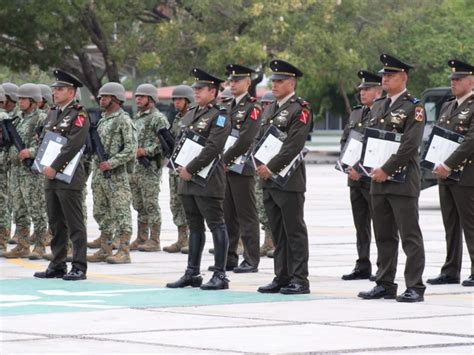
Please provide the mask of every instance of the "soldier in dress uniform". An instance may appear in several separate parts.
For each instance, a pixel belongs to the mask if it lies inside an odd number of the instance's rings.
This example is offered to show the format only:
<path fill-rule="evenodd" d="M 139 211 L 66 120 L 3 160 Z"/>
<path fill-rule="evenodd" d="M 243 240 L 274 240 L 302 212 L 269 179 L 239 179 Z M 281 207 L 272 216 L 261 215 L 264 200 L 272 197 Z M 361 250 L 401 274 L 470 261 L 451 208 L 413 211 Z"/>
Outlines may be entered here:
<path fill-rule="evenodd" d="M 370 260 L 371 228 L 371 213 L 370 180 L 364 180 L 363 176 L 353 167 L 348 167 L 347 171 L 348 175 L 348 185 L 350 188 L 350 198 L 354 223 L 356 230 L 356 241 L 358 257 L 355 267 L 351 273 L 342 276 L 342 280 L 347 280 L 368 279 L 372 277 L 372 266 Z M 341 152 L 344 147 L 351 131 L 356 131 L 363 134 L 369 121 L 371 108 L 375 100 L 381 97 L 382 93 L 381 82 L 382 78 L 378 75 L 362 70 L 358 72 L 358 77 L 362 80 L 358 88 L 360 96 L 361 105 L 355 106 L 349 118 L 340 141 L 341 147 Z"/>
<path fill-rule="evenodd" d="M 434 172 L 438 177 L 440 202 L 443 220 L 446 233 L 447 257 L 438 277 L 426 281 L 432 285 L 447 284 L 456 284 L 460 282 L 460 275 L 462 263 L 462 234 L 463 230 L 471 261 L 470 275 L 461 285 L 466 286 L 474 286 L 474 96 L 473 92 L 474 82 L 474 66 L 458 60 L 453 59 L 447 62 L 453 71 L 450 76 L 452 93 L 454 97 L 442 106 L 437 124 L 442 127 L 455 132 L 464 136 L 464 140 L 448 159 L 435 167 Z M 447 178 L 452 170 L 462 170 L 461 179 L 457 181 Z"/>
<path fill-rule="evenodd" d="M 220 158 L 226 141 L 231 129 L 231 123 L 225 108 L 216 103 L 217 94 L 222 80 L 198 68 L 194 68 L 191 72 L 195 79 L 193 86 L 196 106 L 190 109 L 182 119 L 183 127 L 206 138 L 205 146 L 199 154 L 184 167 L 179 168 L 180 178 L 179 189 L 190 230 L 189 243 L 188 265 L 184 275 L 178 281 L 165 285 L 170 288 L 187 287 L 185 286 L 200 287 L 205 290 L 214 290 L 227 289 L 229 281 L 226 277 L 225 270 L 228 246 L 228 240 L 227 229 L 225 224 L 223 207 L 225 192 L 225 181 L 224 164 Z M 200 272 L 201 257 L 205 242 L 205 220 L 212 233 L 215 252 L 215 262 L 213 275 L 209 282 L 202 285 L 202 279 Z M 218 159 L 217 164 L 205 186 L 203 187 L 193 182 L 191 178 L 215 160 Z"/>
<path fill-rule="evenodd" d="M 303 149 L 311 124 L 311 115 L 309 104 L 295 94 L 296 80 L 304 74 L 293 65 L 281 60 L 274 60 L 269 64 L 272 71 L 272 92 L 276 99 L 270 107 L 271 112 L 267 126 L 273 125 L 288 135 L 278 154 L 271 159 L 266 165 L 260 165 L 257 169 L 258 175 L 262 178 L 263 198 L 272 232 L 275 245 L 274 257 L 275 277 L 271 283 L 258 288 L 258 292 L 265 293 L 300 294 L 310 293 L 308 274 L 308 237 L 306 225 L 304 219 L 304 205 L 306 186 L 305 164 L 304 160 L 293 173 L 286 185 L 282 187 L 271 180 L 272 175 L 280 173 Z"/>
<path fill-rule="evenodd" d="M 372 179 L 370 192 L 372 197 L 373 222 L 378 254 L 379 267 L 376 280 L 377 285 L 371 290 L 367 292 L 360 292 L 358 296 L 364 299 L 395 298 L 399 302 L 419 302 L 424 300 L 425 286 L 422 279 L 425 262 L 424 244 L 418 221 L 418 202 L 421 186 L 421 175 L 418 150 L 421 143 L 425 120 L 423 108 L 419 100 L 410 95 L 406 89 L 406 84 L 408 80 L 408 71 L 414 67 L 388 54 L 381 54 L 380 59 L 384 67 L 379 73 L 383 73 L 382 87 L 387 93 L 387 97 L 381 98 L 374 103 L 368 127 L 403 134 L 397 153 L 392 155 L 390 159 L 380 167 L 374 169 L 371 174 Z M 394 281 L 397 267 L 399 240 L 399 235 L 402 242 L 402 246 L 407 256 L 405 270 L 405 281 L 407 289 L 401 295 L 397 296 L 397 285 Z M 390 176 L 406 169 L 406 179 L 403 183 L 390 181 Z"/>
<path fill-rule="evenodd" d="M 183 205 L 181 199 L 178 194 L 179 174 L 172 169 L 169 169 L 170 203 L 170 207 L 173 217 L 173 221 L 178 229 L 178 240 L 169 246 L 163 248 L 164 252 L 174 253 L 181 252 L 187 255 L 188 251 L 188 226 L 186 221 L 186 217 Z M 189 109 L 191 104 L 194 102 L 194 96 L 192 88 L 187 85 L 179 85 L 173 90 L 172 95 L 173 105 L 178 112 L 172 122 L 170 132 L 176 141 L 182 133 L 181 132 L 182 119 Z"/>
<path fill-rule="evenodd" d="M 240 157 L 248 152 L 259 130 L 260 116 L 262 109 L 258 101 L 247 92 L 251 84 L 251 76 L 255 71 L 242 65 L 231 64 L 226 67 L 231 92 L 233 97 L 229 103 L 229 114 L 234 132 L 238 134 L 238 138 L 226 151 L 223 156 L 226 173 L 226 193 L 224 201 L 224 214 L 229 236 L 229 248 L 228 252 L 226 270 L 232 270 L 236 273 L 242 273 L 257 272 L 260 259 L 259 248 L 259 224 L 256 206 L 255 185 L 255 169 L 251 161 L 247 159 L 241 174 L 228 170 Z M 238 265 L 239 257 L 237 251 L 239 237 L 244 246 L 243 261 Z"/>
<path fill-rule="evenodd" d="M 44 272 L 38 272 L 33 275 L 38 278 L 62 278 L 66 280 L 86 280 L 87 264 L 87 235 L 82 208 L 82 189 L 85 183 L 86 175 L 82 164 L 80 161 L 70 184 L 55 180 L 56 173 L 63 170 L 85 144 L 90 125 L 89 119 L 85 110 L 74 101 L 77 88 L 82 87 L 81 82 L 70 74 L 59 69 L 54 71 L 56 82 L 52 85 L 54 101 L 57 106 L 50 110 L 45 122 L 43 134 L 50 130 L 67 138 L 67 142 L 62 148 L 60 153 L 50 166 L 44 168 L 43 173 L 46 177 L 45 184 L 45 196 L 49 223 L 53 236 L 51 247 L 53 258 Z M 73 245 L 72 270 L 67 274 L 66 258 L 67 254 L 67 248 L 69 237 Z"/>

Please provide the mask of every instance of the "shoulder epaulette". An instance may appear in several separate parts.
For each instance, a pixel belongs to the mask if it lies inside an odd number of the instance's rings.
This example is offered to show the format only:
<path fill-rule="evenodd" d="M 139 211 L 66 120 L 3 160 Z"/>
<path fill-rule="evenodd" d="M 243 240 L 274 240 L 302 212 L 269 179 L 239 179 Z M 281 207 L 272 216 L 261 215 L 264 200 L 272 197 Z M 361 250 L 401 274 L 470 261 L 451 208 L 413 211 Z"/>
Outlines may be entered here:
<path fill-rule="evenodd" d="M 248 101 L 252 103 L 256 102 L 257 100 L 255 97 L 249 96 L 247 100 Z"/>
<path fill-rule="evenodd" d="M 373 101 L 378 101 L 386 99 L 386 96 L 382 96 L 382 97 L 376 99 Z"/>
<path fill-rule="evenodd" d="M 302 98 L 301 97 L 297 97 L 296 99 L 296 103 L 297 102 L 303 107 L 308 107 L 309 105 L 309 103 Z"/>
<path fill-rule="evenodd" d="M 449 97 L 446 101 L 446 102 L 455 100 L 457 98 L 454 96 Z"/>
<path fill-rule="evenodd" d="M 186 109 L 189 111 L 197 107 L 195 106 L 197 105 L 191 105 Z"/>
<path fill-rule="evenodd" d="M 417 98 L 409 94 L 406 94 L 405 98 L 409 101 L 416 105 L 417 104 L 421 101 Z"/>
<path fill-rule="evenodd" d="M 356 105 L 351 108 L 354 110 L 360 109 L 364 106 L 361 105 Z"/>
<path fill-rule="evenodd" d="M 77 110 L 81 110 L 83 107 L 83 106 L 77 103 L 73 105 L 73 108 Z"/>
<path fill-rule="evenodd" d="M 226 107 L 219 104 L 216 104 L 215 107 L 220 111 L 226 112 L 227 110 L 227 108 Z"/>

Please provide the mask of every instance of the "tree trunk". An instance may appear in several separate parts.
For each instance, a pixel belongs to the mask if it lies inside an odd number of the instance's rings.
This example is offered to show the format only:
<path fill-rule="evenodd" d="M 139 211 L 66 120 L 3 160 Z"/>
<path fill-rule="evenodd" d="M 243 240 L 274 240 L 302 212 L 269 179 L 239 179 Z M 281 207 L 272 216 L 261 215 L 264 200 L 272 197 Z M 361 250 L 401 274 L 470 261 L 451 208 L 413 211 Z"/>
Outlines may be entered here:
<path fill-rule="evenodd" d="M 339 91 L 341 95 L 343 98 L 346 111 L 348 116 L 351 114 L 352 108 L 347 93 L 345 89 L 344 82 L 341 80 L 339 80 Z"/>

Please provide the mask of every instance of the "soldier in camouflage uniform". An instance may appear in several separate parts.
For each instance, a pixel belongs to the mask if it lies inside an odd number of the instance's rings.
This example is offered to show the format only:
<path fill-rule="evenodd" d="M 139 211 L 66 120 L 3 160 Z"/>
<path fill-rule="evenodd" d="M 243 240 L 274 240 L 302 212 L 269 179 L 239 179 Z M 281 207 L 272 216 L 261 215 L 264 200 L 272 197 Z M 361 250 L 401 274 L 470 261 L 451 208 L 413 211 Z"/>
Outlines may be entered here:
<path fill-rule="evenodd" d="M 178 193 L 179 173 L 169 168 L 170 203 L 170 207 L 173 217 L 173 222 L 178 228 L 178 240 L 171 245 L 163 248 L 164 251 L 171 253 L 181 252 L 187 255 L 188 249 L 188 226 L 186 221 L 186 217 L 183 205 Z M 178 112 L 173 121 L 170 131 L 176 141 L 181 134 L 181 118 L 187 113 L 190 104 L 194 101 L 192 87 L 185 85 L 179 85 L 172 91 L 172 99 L 175 108 Z"/>
<path fill-rule="evenodd" d="M 43 84 L 37 84 L 40 88 L 42 96 L 42 100 L 38 105 L 38 109 L 42 111 L 47 114 L 50 109 L 51 105 L 53 105 L 53 101 L 52 92 L 51 88 L 47 85 Z"/>
<path fill-rule="evenodd" d="M 132 232 L 132 221 L 130 205 L 131 195 L 129 180 L 129 173 L 132 173 L 137 149 L 137 136 L 135 127 L 129 115 L 123 110 L 121 106 L 125 100 L 125 89 L 121 84 L 112 82 L 103 85 L 99 91 L 100 105 L 104 112 L 97 125 L 97 129 L 108 160 L 100 162 L 97 156 L 94 158 L 92 182 L 93 199 L 94 203 L 93 213 L 101 232 L 101 248 L 87 259 L 90 262 L 106 261 L 112 264 L 130 263 L 129 245 Z M 115 232 L 120 239 L 120 243 L 117 253 L 112 257 L 112 237 Z M 110 180 L 106 179 L 103 173 L 110 170 L 112 176 Z"/>
<path fill-rule="evenodd" d="M 33 174 L 27 164 L 27 159 L 34 159 L 37 153 L 38 145 L 36 134 L 38 127 L 42 126 L 46 116 L 36 107 L 42 99 L 40 88 L 35 84 L 28 83 L 20 86 L 18 92 L 19 99 L 18 104 L 22 114 L 14 123 L 17 132 L 26 147 L 19 152 L 13 144 L 8 151 L 11 167 L 10 185 L 12 192 L 12 200 L 16 223 L 24 231 L 18 240 L 17 246 L 9 252 L 4 253 L 4 257 L 8 258 L 29 257 L 33 259 L 41 259 L 45 250 L 45 239 L 47 231 L 47 219 L 43 187 L 43 177 L 38 174 Z M 35 247 L 30 257 L 29 243 L 27 239 L 29 235 L 30 223 L 30 217 L 34 226 L 34 237 Z"/>
<path fill-rule="evenodd" d="M 162 171 L 162 166 L 164 155 L 160 145 L 156 138 L 160 130 L 170 128 L 167 118 L 154 106 L 158 100 L 156 87 L 150 84 L 142 84 L 137 87 L 135 94 L 138 111 L 134 119 L 138 138 L 138 147 L 136 154 L 135 172 L 130 176 L 130 185 L 132 193 L 132 201 L 133 207 L 138 213 L 137 221 L 138 227 L 137 237 L 130 245 L 130 250 L 137 250 L 149 252 L 160 251 L 161 213 L 159 202 L 159 196 Z"/>
<path fill-rule="evenodd" d="M 268 219 L 263 202 L 263 192 L 260 177 L 256 174 L 255 176 L 256 180 L 255 191 L 256 195 L 257 209 L 258 213 L 258 217 L 264 231 L 264 242 L 260 248 L 260 256 L 267 256 L 273 259 L 274 245 L 272 239 L 272 235 L 271 230 Z M 268 117 L 270 112 L 268 108 L 269 108 L 272 103 L 275 99 L 271 91 L 269 91 L 262 96 L 261 101 L 263 109 L 262 117 L 260 122 L 261 126 L 261 131 L 258 136 L 260 136 L 264 133 L 263 128 L 266 127 Z"/>
<path fill-rule="evenodd" d="M 9 188 L 8 184 L 9 178 L 7 166 L 6 147 L 7 142 L 4 138 L 3 132 L 0 132 L 0 204 L 1 208 L 0 217 L 0 257 L 7 249 L 7 242 L 10 238 L 11 218 L 11 210 L 9 196 L 8 192 Z M 9 118 L 7 113 L 5 111 L 4 106 L 7 100 L 3 87 L 0 84 L 0 122 Z"/>
<path fill-rule="evenodd" d="M 4 194 L 4 198 L 7 202 L 4 206 L 1 217 L 1 225 L 5 226 L 6 230 L 4 232 L 2 240 L 6 240 L 10 244 L 16 244 L 19 237 L 23 232 L 21 228 L 18 227 L 15 231 L 13 238 L 10 239 L 10 230 L 12 219 L 12 215 L 11 190 L 9 185 L 11 165 L 8 158 L 8 147 L 3 147 L 3 161 L 4 163 L 0 169 L 3 169 L 2 178 L 6 179 L 2 184 L 6 189 L 2 190 Z M 18 86 L 11 83 L 3 83 L 2 87 L 5 93 L 5 101 L 3 107 L 5 111 L 4 119 L 13 119 L 19 117 L 20 111 L 17 106 L 18 96 Z"/>

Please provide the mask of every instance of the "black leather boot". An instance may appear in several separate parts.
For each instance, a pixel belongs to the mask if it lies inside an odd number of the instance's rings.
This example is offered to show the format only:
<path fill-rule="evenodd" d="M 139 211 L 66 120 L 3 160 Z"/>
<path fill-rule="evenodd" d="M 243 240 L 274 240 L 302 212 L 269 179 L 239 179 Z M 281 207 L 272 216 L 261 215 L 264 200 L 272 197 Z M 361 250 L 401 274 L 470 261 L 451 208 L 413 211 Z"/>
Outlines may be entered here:
<path fill-rule="evenodd" d="M 205 231 L 190 231 L 189 238 L 189 244 L 188 263 L 187 268 L 184 275 L 180 279 L 175 282 L 166 284 L 166 287 L 171 288 L 180 288 L 188 286 L 195 287 L 200 287 L 202 283 L 202 278 L 200 274 L 200 270 L 201 258 L 205 242 Z"/>
<path fill-rule="evenodd" d="M 214 274 L 209 282 L 201 286 L 201 289 L 206 290 L 214 290 L 227 289 L 229 281 L 226 277 L 225 272 L 228 248 L 229 243 L 228 238 L 227 229 L 225 224 L 221 224 L 212 230 L 212 232 L 215 252 L 214 257 L 215 261 L 214 270 Z"/>

